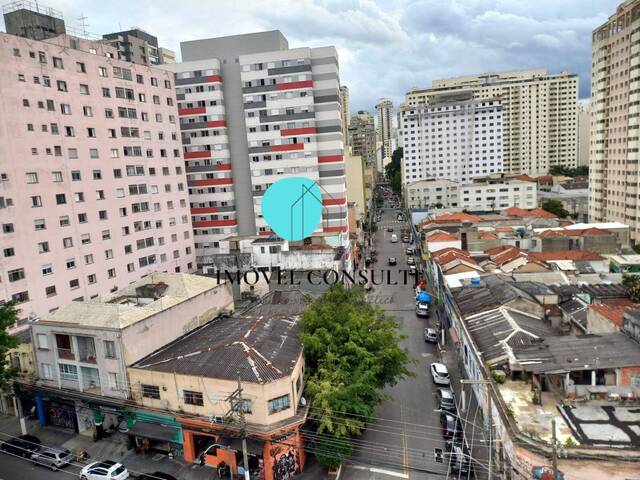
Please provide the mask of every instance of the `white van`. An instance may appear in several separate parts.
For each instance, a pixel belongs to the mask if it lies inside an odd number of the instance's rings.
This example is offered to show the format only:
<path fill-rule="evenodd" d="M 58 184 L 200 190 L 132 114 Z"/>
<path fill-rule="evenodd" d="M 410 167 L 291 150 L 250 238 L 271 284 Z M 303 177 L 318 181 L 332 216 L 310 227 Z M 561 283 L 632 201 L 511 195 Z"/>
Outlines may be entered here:
<path fill-rule="evenodd" d="M 398 238 L 396 234 L 392 234 L 391 237 L 391 241 L 392 243 L 396 243 L 398 242 Z"/>

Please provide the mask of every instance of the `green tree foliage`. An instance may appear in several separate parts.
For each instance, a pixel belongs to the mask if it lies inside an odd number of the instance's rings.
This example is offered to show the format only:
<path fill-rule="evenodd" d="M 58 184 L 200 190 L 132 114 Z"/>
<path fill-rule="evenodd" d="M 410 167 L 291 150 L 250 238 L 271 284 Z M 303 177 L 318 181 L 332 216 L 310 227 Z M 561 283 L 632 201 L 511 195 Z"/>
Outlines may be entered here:
<path fill-rule="evenodd" d="M 408 369 L 409 360 L 408 351 L 400 346 L 400 340 L 405 337 L 399 334 L 397 322 L 382 310 L 367 303 L 361 287 L 345 288 L 341 285 L 333 285 L 304 313 L 300 337 L 304 346 L 307 377 L 305 390 L 313 402 L 311 418 L 317 425 L 317 434 L 329 436 L 333 441 L 360 434 L 374 412 L 374 408 L 385 399 L 382 389 L 413 373 Z M 321 455 L 317 459 L 330 467 L 325 458 Z"/>
<path fill-rule="evenodd" d="M 570 168 L 563 165 L 552 165 L 549 170 L 549 174 L 554 175 L 563 175 L 572 177 L 579 176 L 589 176 L 589 166 L 581 166 L 573 168 Z"/>
<path fill-rule="evenodd" d="M 544 210 L 554 214 L 560 218 L 565 218 L 569 216 L 569 212 L 563 206 L 561 201 L 556 199 L 548 199 L 543 202 L 542 207 Z"/>
<path fill-rule="evenodd" d="M 7 328 L 14 325 L 17 320 L 17 312 L 14 302 L 7 302 L 7 303 L 0 305 L 0 387 L 6 384 L 10 379 L 14 377 L 16 373 L 15 369 L 10 368 L 4 360 L 6 357 L 9 350 L 18 346 L 19 344 L 19 340 L 6 332 Z"/>
<path fill-rule="evenodd" d="M 391 179 L 391 187 L 394 192 L 395 193 L 399 195 L 401 194 L 402 185 L 401 184 L 401 175 L 400 171 L 397 171 Z"/>
<path fill-rule="evenodd" d="M 636 303 L 640 303 L 640 275 L 627 275 L 625 274 L 622 281 L 623 285 L 627 288 L 630 298 Z"/>
<path fill-rule="evenodd" d="M 387 179 L 391 181 L 396 173 L 396 172 L 400 172 L 401 168 L 401 163 L 403 156 L 403 147 L 399 147 L 392 153 L 392 160 L 385 167 L 385 174 Z"/>

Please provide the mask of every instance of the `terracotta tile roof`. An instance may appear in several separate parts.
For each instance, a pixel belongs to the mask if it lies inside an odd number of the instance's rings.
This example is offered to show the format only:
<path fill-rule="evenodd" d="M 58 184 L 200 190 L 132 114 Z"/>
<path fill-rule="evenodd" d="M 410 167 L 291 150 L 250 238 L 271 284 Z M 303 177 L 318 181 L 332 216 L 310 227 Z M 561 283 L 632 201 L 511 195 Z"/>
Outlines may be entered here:
<path fill-rule="evenodd" d="M 537 252 L 530 252 L 529 255 L 533 259 L 545 262 L 547 261 L 562 260 L 585 260 L 587 261 L 594 260 L 592 261 L 603 260 L 603 257 L 596 253 L 590 251 L 568 250 L 559 250 L 561 251 Z"/>
<path fill-rule="evenodd" d="M 605 301 L 607 305 L 616 306 L 622 307 L 637 306 L 637 304 L 633 302 L 630 298 L 624 297 L 626 298 L 610 298 L 603 300 Z"/>
<path fill-rule="evenodd" d="M 513 232 L 513 227 L 496 227 L 495 230 L 496 232 L 503 233 L 509 233 Z"/>
<path fill-rule="evenodd" d="M 467 221 L 472 222 L 477 222 L 482 221 L 482 218 L 478 216 L 469 214 L 462 212 L 455 212 L 453 213 L 443 214 L 435 217 L 435 223 L 444 223 L 463 222 Z"/>
<path fill-rule="evenodd" d="M 495 247 L 485 250 L 484 253 L 490 256 L 492 256 L 498 253 L 508 249 L 513 246 L 509 245 L 503 245 Z"/>
<path fill-rule="evenodd" d="M 512 247 L 496 254 L 491 257 L 494 262 L 499 265 L 502 265 L 518 257 L 527 255 L 519 249 L 515 247 Z"/>
<path fill-rule="evenodd" d="M 525 174 L 524 175 L 520 175 L 515 177 L 515 179 L 523 181 L 534 182 L 536 181 L 536 179 Z"/>
<path fill-rule="evenodd" d="M 493 240 L 498 238 L 496 234 L 489 232 L 483 232 L 478 235 L 478 238 L 482 240 Z"/>
<path fill-rule="evenodd" d="M 612 234 L 609 230 L 601 229 L 595 227 L 591 227 L 586 229 L 579 229 L 545 230 L 536 235 L 541 238 L 546 238 L 566 236 L 578 237 L 579 236 L 608 236 Z"/>
<path fill-rule="evenodd" d="M 538 176 L 536 179 L 537 182 L 548 183 L 553 181 L 553 176 L 551 175 L 545 175 L 541 176 Z"/>
<path fill-rule="evenodd" d="M 608 320 L 617 327 L 620 328 L 622 327 L 623 319 L 623 314 L 625 310 L 632 307 L 633 303 L 630 305 L 626 305 L 622 306 L 606 304 L 591 304 L 588 308 L 596 312 L 600 315 Z"/>
<path fill-rule="evenodd" d="M 456 241 L 460 240 L 458 236 L 445 232 L 437 231 L 430 233 L 427 237 L 428 242 L 432 243 L 437 242 L 447 242 Z"/>
<path fill-rule="evenodd" d="M 544 231 L 539 233 L 536 235 L 540 238 L 548 238 L 561 237 L 565 236 L 563 232 L 562 231 L 552 230 L 546 230 Z"/>
<path fill-rule="evenodd" d="M 447 247 L 436 252 L 432 253 L 432 258 L 436 258 L 446 254 L 450 252 L 455 252 L 464 256 L 468 257 L 471 255 L 468 251 L 453 247 Z"/>
<path fill-rule="evenodd" d="M 460 259 L 466 262 L 474 265 L 478 265 L 477 262 L 470 257 L 454 251 L 451 251 L 444 255 L 438 256 L 435 260 L 439 265 L 443 265 L 448 263 L 456 259 Z"/>
<path fill-rule="evenodd" d="M 517 207 L 511 207 L 504 210 L 504 213 L 509 215 L 514 216 L 521 218 L 557 218 L 557 216 L 540 208 L 530 209 L 532 210 L 527 210 Z"/>

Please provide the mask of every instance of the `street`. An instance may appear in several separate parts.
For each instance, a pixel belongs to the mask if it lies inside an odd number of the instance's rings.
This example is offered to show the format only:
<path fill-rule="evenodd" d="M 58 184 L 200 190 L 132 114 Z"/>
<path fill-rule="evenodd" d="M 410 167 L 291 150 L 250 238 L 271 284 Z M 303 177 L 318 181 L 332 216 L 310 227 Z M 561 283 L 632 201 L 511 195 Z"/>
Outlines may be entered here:
<path fill-rule="evenodd" d="M 430 363 L 440 361 L 440 357 L 437 344 L 424 342 L 423 332 L 425 327 L 435 327 L 438 317 L 433 301 L 430 319 L 418 318 L 415 313 L 415 289 L 413 284 L 405 285 L 378 285 L 367 296 L 383 308 L 398 321 L 402 333 L 407 336 L 401 343 L 408 351 L 413 364 L 411 368 L 415 373 L 415 377 L 406 378 L 394 386 L 386 389 L 388 399 L 376 409 L 377 422 L 368 425 L 362 437 L 354 440 L 354 453 L 347 463 L 343 477 L 349 480 L 357 480 L 386 478 L 429 479 L 448 478 L 458 478 L 458 474 L 453 474 L 449 471 L 448 458 L 442 463 L 435 462 L 434 449 L 445 447 L 440 423 L 436 393 L 438 388 L 433 382 L 429 371 Z M 375 238 L 375 248 L 377 252 L 377 263 L 371 269 L 408 269 L 406 250 L 407 244 L 401 241 L 400 229 L 408 226 L 407 222 L 397 221 L 397 210 L 385 207 Z M 480 421 L 469 408 L 462 420 L 474 423 Z M 388 267 L 388 257 L 397 258 L 397 266 Z M 393 233 L 398 236 L 398 243 L 391 243 L 390 238 Z M 387 232 L 387 226 L 393 226 L 393 232 Z M 476 432 L 474 442 L 479 442 Z M 416 263 L 421 262 L 416 254 Z"/>

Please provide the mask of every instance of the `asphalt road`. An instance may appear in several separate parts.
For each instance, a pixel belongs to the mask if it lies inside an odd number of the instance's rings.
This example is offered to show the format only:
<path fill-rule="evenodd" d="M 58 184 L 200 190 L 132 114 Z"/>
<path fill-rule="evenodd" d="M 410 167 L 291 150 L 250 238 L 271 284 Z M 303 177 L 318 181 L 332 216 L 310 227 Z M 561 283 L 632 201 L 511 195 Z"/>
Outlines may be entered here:
<path fill-rule="evenodd" d="M 430 364 L 438 359 L 437 345 L 424 342 L 423 333 L 425 327 L 435 325 L 436 319 L 418 318 L 415 314 L 415 289 L 412 283 L 408 285 L 392 285 L 376 286 L 368 296 L 394 316 L 401 326 L 401 332 L 407 336 L 401 344 L 408 349 L 411 359 L 415 362 L 412 366 L 415 376 L 403 380 L 384 392 L 390 397 L 376 409 L 377 423 L 369 424 L 361 438 L 354 440 L 355 450 L 343 474 L 343 479 L 354 480 L 387 478 L 430 479 L 446 478 L 447 465 L 435 462 L 434 447 L 445 448 L 441 431 L 435 396 L 437 388 L 433 383 L 429 371 Z M 406 222 L 398 222 L 396 210 L 385 208 L 382 218 L 378 225 L 375 242 L 378 260 L 373 269 L 408 269 L 406 250 L 407 244 L 401 242 L 400 229 L 408 226 Z M 398 238 L 398 243 L 390 243 L 391 233 L 386 230 L 390 224 Z M 390 256 L 397 257 L 397 266 L 389 267 L 387 261 Z"/>
<path fill-rule="evenodd" d="M 46 468 L 33 465 L 29 460 L 2 453 L 0 455 L 0 480 L 52 480 L 79 479 L 80 468 L 72 465 L 56 472 L 53 472 Z"/>

